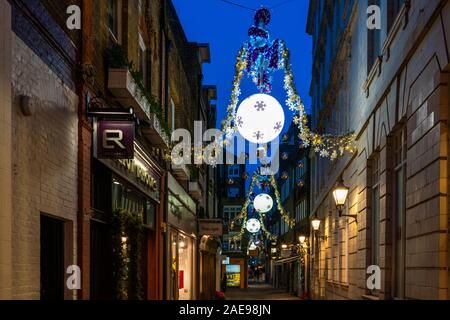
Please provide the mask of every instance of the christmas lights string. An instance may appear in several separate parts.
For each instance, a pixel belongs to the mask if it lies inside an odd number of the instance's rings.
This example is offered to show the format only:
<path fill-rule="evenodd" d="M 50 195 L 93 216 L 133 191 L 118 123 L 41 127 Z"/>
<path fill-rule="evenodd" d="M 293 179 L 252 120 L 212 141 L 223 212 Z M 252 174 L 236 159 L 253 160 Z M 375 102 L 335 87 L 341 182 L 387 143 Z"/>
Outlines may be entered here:
<path fill-rule="evenodd" d="M 237 241 L 242 239 L 246 232 L 246 224 L 248 220 L 248 208 L 251 204 L 252 199 L 251 198 L 254 192 L 253 191 L 259 181 L 260 177 L 256 172 L 252 175 L 252 179 L 249 187 L 249 191 L 245 199 L 244 204 L 239 214 L 231 221 L 230 225 L 230 229 L 233 230 L 238 220 L 242 220 L 240 232 L 236 235 L 231 238 L 232 241 Z M 277 236 L 271 234 L 267 229 L 265 225 L 265 221 L 264 220 L 266 216 L 265 214 L 259 214 L 259 219 L 261 226 L 261 228 L 264 232 L 267 238 L 271 240 L 276 240 Z"/>
<path fill-rule="evenodd" d="M 310 147 L 322 157 L 334 160 L 346 152 L 353 154 L 356 150 L 356 135 L 352 133 L 343 135 L 320 134 L 312 131 L 308 126 L 308 118 L 305 108 L 296 88 L 290 58 L 290 53 L 284 41 L 278 39 L 270 41 L 269 33 L 265 27 L 270 21 L 270 12 L 264 8 L 257 11 L 255 18 L 255 25 L 249 29 L 250 40 L 244 44 L 237 56 L 232 90 L 226 118 L 222 122 L 222 131 L 225 135 L 224 145 L 228 145 L 236 132 L 237 128 L 236 111 L 241 93 L 240 86 L 244 73 L 250 77 L 261 92 L 269 94 L 272 90 L 272 73 L 278 70 L 284 70 L 284 88 L 286 92 L 286 103 L 290 111 L 294 113 L 293 123 L 298 126 L 301 143 L 301 147 Z"/>
<path fill-rule="evenodd" d="M 243 220 L 240 233 L 232 238 L 234 240 L 240 240 L 244 235 L 246 231 L 246 222 L 248 219 L 248 208 L 251 204 L 253 193 L 254 187 L 256 186 L 256 182 L 259 182 L 258 187 L 263 190 L 264 189 L 263 182 L 258 181 L 267 179 L 274 192 L 277 204 L 277 208 L 279 212 L 281 217 L 290 228 L 295 227 L 295 219 L 290 218 L 289 212 L 285 210 L 282 204 L 281 197 L 276 181 L 275 176 L 268 176 L 268 178 L 262 176 L 255 172 L 252 177 L 252 180 L 241 211 L 230 223 L 231 229 L 234 229 L 234 227 L 239 220 Z M 264 222 L 266 215 L 262 212 L 259 216 L 259 220 L 261 224 L 262 229 L 266 235 L 270 240 L 276 240 L 276 236 L 271 234 L 267 229 Z"/>

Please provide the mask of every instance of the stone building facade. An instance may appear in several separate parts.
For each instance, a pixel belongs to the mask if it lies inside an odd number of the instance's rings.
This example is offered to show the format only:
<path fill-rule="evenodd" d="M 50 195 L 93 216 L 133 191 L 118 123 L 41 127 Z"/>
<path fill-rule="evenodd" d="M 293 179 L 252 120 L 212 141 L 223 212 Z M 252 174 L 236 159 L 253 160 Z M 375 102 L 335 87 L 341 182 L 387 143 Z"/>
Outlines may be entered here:
<path fill-rule="evenodd" d="M 450 2 L 437 0 L 385 1 L 311 1 L 307 30 L 314 38 L 314 60 L 311 93 L 313 100 L 313 123 L 316 129 L 335 134 L 356 133 L 358 153 L 331 162 L 314 155 L 312 161 L 312 214 L 317 214 L 322 221 L 318 233 L 311 231 L 311 298 L 333 299 L 449 299 L 449 245 L 448 228 L 449 218 L 448 139 L 450 23 Z M 339 217 L 331 192 L 341 175 L 349 191 L 344 214 L 357 215 L 357 220 L 350 217 Z M 381 8 L 381 30 L 367 29 L 368 7 L 375 4 Z M 381 288 L 368 288 L 367 267 L 377 265 L 381 270 Z"/>

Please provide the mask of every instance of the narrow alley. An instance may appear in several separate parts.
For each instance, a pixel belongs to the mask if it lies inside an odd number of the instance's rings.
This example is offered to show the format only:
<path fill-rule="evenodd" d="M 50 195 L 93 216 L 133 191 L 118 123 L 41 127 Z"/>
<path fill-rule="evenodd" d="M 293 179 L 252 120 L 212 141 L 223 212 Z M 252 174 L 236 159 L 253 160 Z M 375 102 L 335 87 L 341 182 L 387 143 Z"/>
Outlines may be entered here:
<path fill-rule="evenodd" d="M 274 288 L 270 285 L 266 284 L 251 284 L 247 289 L 243 289 L 231 288 L 227 289 L 226 296 L 227 300 L 289 300 L 301 300 L 297 297 L 293 296 L 289 294 L 284 290 Z"/>

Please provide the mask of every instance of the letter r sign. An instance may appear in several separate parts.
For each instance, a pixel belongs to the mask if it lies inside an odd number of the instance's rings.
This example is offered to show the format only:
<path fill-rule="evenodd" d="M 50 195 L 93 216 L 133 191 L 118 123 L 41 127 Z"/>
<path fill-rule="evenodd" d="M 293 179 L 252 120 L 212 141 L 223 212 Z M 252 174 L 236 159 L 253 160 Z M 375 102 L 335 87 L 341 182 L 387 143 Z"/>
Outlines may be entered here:
<path fill-rule="evenodd" d="M 95 135 L 96 139 L 95 143 L 96 157 L 99 159 L 134 159 L 134 121 L 120 121 L 100 120 L 96 126 L 96 133 Z"/>
<path fill-rule="evenodd" d="M 117 148 L 122 149 L 126 149 L 126 148 L 122 143 L 124 134 L 123 136 L 123 130 L 104 130 L 103 133 L 103 148 L 106 149 L 112 149 Z"/>

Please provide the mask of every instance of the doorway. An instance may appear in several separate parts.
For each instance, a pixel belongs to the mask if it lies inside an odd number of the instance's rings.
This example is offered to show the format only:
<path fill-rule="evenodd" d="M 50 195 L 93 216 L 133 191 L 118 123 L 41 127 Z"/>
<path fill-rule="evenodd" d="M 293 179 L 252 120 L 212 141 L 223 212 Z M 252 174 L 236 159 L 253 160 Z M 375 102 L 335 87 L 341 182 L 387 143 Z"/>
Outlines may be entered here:
<path fill-rule="evenodd" d="M 65 273 L 64 262 L 64 222 L 41 214 L 40 221 L 40 270 L 41 288 L 40 292 L 41 300 L 64 300 L 64 277 Z"/>

